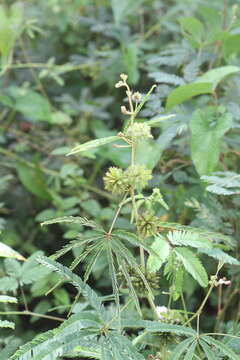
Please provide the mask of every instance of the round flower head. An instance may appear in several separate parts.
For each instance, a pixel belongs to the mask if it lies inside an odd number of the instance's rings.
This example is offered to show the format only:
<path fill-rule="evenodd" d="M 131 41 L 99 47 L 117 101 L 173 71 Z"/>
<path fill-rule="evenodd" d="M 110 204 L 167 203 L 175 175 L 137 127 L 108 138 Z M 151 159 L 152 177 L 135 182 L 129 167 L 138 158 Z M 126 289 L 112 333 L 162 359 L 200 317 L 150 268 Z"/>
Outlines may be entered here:
<path fill-rule="evenodd" d="M 151 134 L 151 129 L 148 125 L 143 123 L 139 123 L 135 122 L 133 125 L 129 126 L 125 134 L 126 136 L 131 138 L 135 143 L 148 139 L 152 139 L 153 137 Z"/>
<path fill-rule="evenodd" d="M 105 189 L 113 193 L 114 194 L 122 194 L 127 191 L 128 191 L 129 188 L 128 181 L 122 169 L 115 167 L 110 167 L 105 175 L 103 179 L 104 181 Z"/>

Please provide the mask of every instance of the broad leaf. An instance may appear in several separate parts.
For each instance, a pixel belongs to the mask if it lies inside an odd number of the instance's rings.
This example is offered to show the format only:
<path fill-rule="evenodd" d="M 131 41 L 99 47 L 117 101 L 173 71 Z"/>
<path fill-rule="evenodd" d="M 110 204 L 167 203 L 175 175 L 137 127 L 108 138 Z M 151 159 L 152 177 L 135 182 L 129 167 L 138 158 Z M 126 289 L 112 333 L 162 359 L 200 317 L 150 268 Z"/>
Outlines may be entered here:
<path fill-rule="evenodd" d="M 169 95 L 167 99 L 166 105 L 166 109 L 169 110 L 187 100 L 191 99 L 192 97 L 204 94 L 211 94 L 212 92 L 212 86 L 211 82 L 202 82 L 200 83 L 194 83 L 181 86 L 173 90 Z"/>
<path fill-rule="evenodd" d="M 20 112 L 28 119 L 32 121 L 42 121 L 51 122 L 52 119 L 51 114 L 51 108 L 49 102 L 42 95 L 38 93 L 28 89 L 24 89 L 20 87 L 11 87 L 9 91 L 10 95 L 14 100 L 14 104 L 12 107 L 16 110 Z"/>
<path fill-rule="evenodd" d="M 196 79 L 195 82 L 196 83 L 211 83 L 212 85 L 212 90 L 216 90 L 215 89 L 219 83 L 221 81 L 226 77 L 230 75 L 232 75 L 240 71 L 240 67 L 236 66 L 228 65 L 229 66 L 224 66 L 213 69 L 208 71 L 204 74 Z"/>
<path fill-rule="evenodd" d="M 200 261 L 194 253 L 187 248 L 181 247 L 182 248 L 178 247 L 174 250 L 177 255 L 179 259 L 183 264 L 187 272 L 191 273 L 190 274 L 201 286 L 206 287 L 208 284 L 208 276 L 205 269 L 204 268 Z"/>
<path fill-rule="evenodd" d="M 70 155 L 75 154 L 79 152 L 87 151 L 91 149 L 99 147 L 118 140 L 121 139 L 117 136 L 112 136 L 110 137 L 109 137 L 93 140 L 77 146 L 72 149 L 67 155 Z"/>
<path fill-rule="evenodd" d="M 147 264 L 147 268 L 151 271 L 155 271 L 159 270 L 162 265 L 167 258 L 170 252 L 170 247 L 167 241 L 160 235 L 155 237 L 154 241 L 151 246 L 151 247 L 158 255 L 158 256 L 151 254 L 148 259 Z"/>
<path fill-rule="evenodd" d="M 231 127 L 232 122 L 232 118 L 230 114 L 216 114 L 215 108 L 209 107 L 201 110 L 199 109 L 195 111 L 190 122 L 191 136 L 191 148 L 192 158 L 195 166 L 197 170 L 200 175 L 209 175 L 215 170 L 219 160 L 221 146 L 221 138 Z"/>
<path fill-rule="evenodd" d="M 202 39 L 204 31 L 204 28 L 201 22 L 197 19 L 193 17 L 188 17 L 180 19 L 180 23 L 183 31 L 184 36 L 188 39 L 192 46 L 196 48 L 200 47 L 201 43 L 202 43 Z"/>
<path fill-rule="evenodd" d="M 0 243 L 0 257 L 10 258 L 14 258 L 18 260 L 22 260 L 22 261 L 26 260 L 23 256 L 14 250 L 10 247 L 1 242 Z"/>
<path fill-rule="evenodd" d="M 26 189 L 32 193 L 33 194 L 41 198 L 46 199 L 50 199 L 51 197 L 50 193 L 49 192 L 43 175 L 40 169 L 36 167 L 32 168 L 31 168 L 24 163 L 19 161 L 16 165 L 16 169 L 20 180 Z"/>

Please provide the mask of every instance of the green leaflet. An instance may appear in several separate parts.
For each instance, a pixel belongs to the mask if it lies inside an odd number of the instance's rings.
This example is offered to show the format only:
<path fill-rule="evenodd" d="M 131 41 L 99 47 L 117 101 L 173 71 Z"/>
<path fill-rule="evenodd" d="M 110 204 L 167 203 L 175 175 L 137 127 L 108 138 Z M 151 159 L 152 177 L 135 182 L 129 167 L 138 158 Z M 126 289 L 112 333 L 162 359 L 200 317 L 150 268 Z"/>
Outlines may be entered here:
<path fill-rule="evenodd" d="M 164 115 L 160 117 L 157 117 L 143 123 L 151 127 L 156 127 L 160 126 L 159 122 L 164 121 L 170 119 L 176 116 L 175 114 L 171 114 L 169 115 L 165 115 L 164 117 Z"/>
<path fill-rule="evenodd" d="M 228 36 L 224 39 L 223 44 L 223 48 L 224 56 L 227 58 L 233 54 L 238 53 L 239 53 L 240 49 L 240 35 L 239 33 L 237 34 L 228 34 Z"/>
<path fill-rule="evenodd" d="M 33 194 L 43 199 L 50 199 L 51 197 L 50 192 L 49 194 L 48 188 L 43 175 L 40 168 L 37 167 L 31 168 L 24 163 L 19 161 L 16 165 L 16 169 L 19 177 L 22 183 L 27 190 Z"/>
<path fill-rule="evenodd" d="M 10 322 L 6 320 L 0 320 L 0 328 L 6 328 L 15 329 L 15 324 L 12 322 Z"/>
<path fill-rule="evenodd" d="M 169 110 L 187 100 L 195 96 L 203 94 L 211 94 L 212 92 L 212 84 L 209 82 L 204 82 L 200 83 L 194 83 L 180 86 L 173 90 L 169 95 L 167 99 L 166 106 L 166 110 Z"/>
<path fill-rule="evenodd" d="M 203 36 L 204 30 L 203 24 L 197 19 L 193 17 L 186 17 L 181 19 L 180 18 L 181 29 L 182 27 L 183 34 L 188 40 L 193 47 L 198 48 L 201 44 L 203 40 Z"/>
<path fill-rule="evenodd" d="M 199 77 L 195 80 L 195 83 L 199 83 L 210 82 L 212 85 L 212 90 L 216 90 L 215 89 L 219 83 L 221 81 L 226 77 L 230 75 L 232 75 L 239 72 L 240 71 L 240 67 L 236 66 L 229 65 L 227 66 L 218 67 L 218 68 L 207 71 L 206 73 Z"/>
<path fill-rule="evenodd" d="M 17 303 L 17 299 L 14 297 L 4 295 L 0 295 L 0 304 L 1 302 L 4 303 Z"/>
<path fill-rule="evenodd" d="M 220 153 L 220 141 L 222 137 L 231 127 L 232 123 L 232 119 L 231 115 L 227 113 L 222 115 L 216 113 L 216 109 L 212 107 L 207 107 L 207 108 L 195 111 L 190 122 L 191 136 L 191 149 L 192 159 L 197 170 L 200 175 L 208 175 L 212 173 L 216 168 L 218 164 Z"/>
<path fill-rule="evenodd" d="M 208 343 L 210 345 L 212 345 L 218 349 L 225 355 L 229 357 L 229 360 L 239 360 L 239 355 L 238 355 L 230 348 L 225 344 L 224 343 L 217 340 L 209 336 L 201 336 L 201 339 Z"/>
<path fill-rule="evenodd" d="M 196 248 L 207 248 L 211 249 L 213 246 L 212 242 L 207 239 L 203 236 L 199 234 L 185 231 L 172 231 L 167 234 L 167 237 L 171 244 L 176 245 L 190 246 Z"/>
<path fill-rule="evenodd" d="M 135 8 L 139 6 L 143 1 L 144 0 L 124 0 L 120 1 L 116 0 L 112 0 L 110 1 L 113 13 L 115 25 L 118 26 L 125 20 L 127 15 L 133 12 Z"/>
<path fill-rule="evenodd" d="M 80 217 L 68 216 L 64 216 L 66 217 L 53 218 L 55 219 L 48 220 L 40 224 L 43 226 L 58 223 L 62 223 L 79 224 L 84 226 L 95 227 L 96 227 L 100 226 L 98 225 L 92 221 L 89 221 L 88 219 Z"/>
<path fill-rule="evenodd" d="M 173 90 L 169 95 L 167 99 L 166 108 L 168 110 L 195 96 L 203 94 L 212 94 L 219 83 L 221 81 L 226 77 L 230 75 L 234 74 L 240 71 L 240 68 L 236 66 L 224 66 L 218 68 L 207 71 L 205 74 L 197 78 L 193 83 L 185 85 L 180 86 Z"/>
<path fill-rule="evenodd" d="M 25 117 L 33 122 L 44 121 L 48 122 L 52 122 L 52 118 L 51 107 L 48 101 L 40 94 L 36 92 L 29 89 L 25 89 L 18 87 L 12 86 L 9 90 L 10 95 L 13 100 L 12 104 L 9 104 L 10 107 L 23 114 Z"/>
<path fill-rule="evenodd" d="M 199 343 L 201 346 L 206 355 L 208 360 L 218 360 L 217 356 L 216 355 L 213 351 L 208 344 L 200 339 Z"/>
<path fill-rule="evenodd" d="M 140 354 L 137 350 L 132 344 L 130 340 L 128 340 L 126 336 L 121 335 L 116 332 L 109 332 L 107 335 L 105 343 L 106 349 L 107 347 L 110 353 L 111 353 L 111 357 L 108 359 L 117 360 L 129 359 L 134 360 L 144 360 L 144 356 Z"/>
<path fill-rule="evenodd" d="M 219 248 L 207 249 L 199 248 L 198 250 L 202 253 L 203 253 L 207 255 L 225 263 L 227 263 L 233 265 L 240 265 L 240 262 L 236 259 L 224 252 L 220 249 Z"/>
<path fill-rule="evenodd" d="M 198 342 L 196 339 L 190 346 L 188 349 L 186 354 L 183 360 L 192 360 L 194 355 L 195 350 L 198 343 Z"/>
<path fill-rule="evenodd" d="M 44 256 L 42 256 L 38 258 L 38 262 L 43 265 L 47 267 L 51 270 L 60 274 L 63 278 L 74 286 L 79 291 L 80 291 L 83 296 L 87 298 L 87 299 L 91 305 L 97 312 L 99 316 L 103 316 L 103 309 L 102 302 L 101 298 L 97 295 L 95 291 L 92 290 L 90 286 L 84 283 L 81 278 L 72 272 L 71 270 L 57 262 Z"/>
<path fill-rule="evenodd" d="M 190 345 L 194 340 L 192 338 L 188 338 L 184 340 L 177 345 L 171 355 L 169 360 L 179 360 L 181 356 L 184 352 L 188 350 L 188 348 Z"/>
<path fill-rule="evenodd" d="M 146 330 L 150 332 L 172 332 L 175 334 L 179 334 L 188 336 L 193 337 L 197 335 L 196 331 L 190 328 L 185 327 L 180 325 L 175 325 L 167 324 L 155 321 L 149 322 L 150 321 L 146 322 Z"/>
<path fill-rule="evenodd" d="M 136 43 L 130 43 L 125 49 L 123 55 L 123 60 L 125 67 L 127 75 L 128 74 L 130 83 L 135 84 L 137 83 L 139 79 L 138 62 L 138 47 Z"/>
<path fill-rule="evenodd" d="M 187 231 L 185 232 L 195 233 L 202 237 L 205 237 L 210 241 L 216 242 L 214 241 L 220 242 L 222 241 L 228 245 L 232 246 L 234 245 L 233 240 L 231 237 L 223 234 L 211 231 L 208 231 L 201 228 L 194 227 L 178 224 L 180 223 L 165 222 L 159 221 L 159 227 L 161 227 L 165 229 L 178 230 Z"/>
<path fill-rule="evenodd" d="M 19 2 L 17 2 L 11 6 L 7 13 L 6 9 L 4 5 L 0 5 L 0 20 L 1 18 L 0 27 L 0 34 L 1 32 L 0 41 L 0 53 L 2 57 L 2 65 L 6 65 L 12 61 L 8 58 L 11 57 L 10 53 L 17 39 L 20 35 L 23 29 L 22 23 L 23 17 L 22 4 Z"/>
<path fill-rule="evenodd" d="M 178 247 L 174 249 L 174 251 L 177 255 L 177 256 L 182 263 L 185 268 L 191 275 L 201 286 L 206 287 L 208 284 L 208 276 L 205 269 L 204 268 L 200 261 L 194 253 L 187 248 L 183 247 Z"/>
<path fill-rule="evenodd" d="M 79 152 L 87 151 L 91 149 L 99 147 L 118 140 L 121 139 L 117 136 L 110 136 L 112 137 L 107 137 L 90 141 L 83 144 L 77 146 L 72 149 L 71 150 L 67 155 L 71 155 L 75 154 Z"/>
<path fill-rule="evenodd" d="M 16 251 L 12 249 L 12 248 L 7 245 L 3 244 L 5 243 L 0 242 L 0 257 L 11 258 L 15 258 L 15 259 L 23 261 L 26 260 L 23 256 Z"/>
<path fill-rule="evenodd" d="M 152 249 L 156 252 L 158 256 L 151 254 L 148 259 L 147 264 L 147 268 L 151 271 L 155 271 L 159 270 L 162 265 L 167 258 L 170 252 L 170 247 L 167 241 L 160 235 L 156 236 L 154 241 L 151 246 Z"/>

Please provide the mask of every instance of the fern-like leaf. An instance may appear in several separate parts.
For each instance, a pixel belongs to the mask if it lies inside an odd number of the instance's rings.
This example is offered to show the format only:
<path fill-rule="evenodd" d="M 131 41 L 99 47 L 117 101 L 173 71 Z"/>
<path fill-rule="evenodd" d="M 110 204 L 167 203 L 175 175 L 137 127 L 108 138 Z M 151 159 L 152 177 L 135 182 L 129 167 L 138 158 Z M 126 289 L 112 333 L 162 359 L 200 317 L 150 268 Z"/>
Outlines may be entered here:
<path fill-rule="evenodd" d="M 66 280 L 70 283 L 80 292 L 81 292 L 84 297 L 86 297 L 92 307 L 96 310 L 98 314 L 102 316 L 104 311 L 101 298 L 97 295 L 95 291 L 91 289 L 91 287 L 84 282 L 80 277 L 75 274 L 69 269 L 61 264 L 53 260 L 43 256 L 38 258 L 38 262 L 43 265 L 47 267 L 53 271 L 58 273 Z"/>
<path fill-rule="evenodd" d="M 171 355 L 169 360 L 179 360 L 184 352 L 186 352 L 191 344 L 192 344 L 194 340 L 192 338 L 188 338 L 184 340 L 177 345 Z"/>
<path fill-rule="evenodd" d="M 227 244 L 228 245 L 233 246 L 234 244 L 234 240 L 229 236 L 219 233 L 204 230 L 204 229 L 183 225 L 176 223 L 162 222 L 160 220 L 158 224 L 161 230 L 162 227 L 163 229 L 174 230 L 184 231 L 198 234 L 213 242 L 223 242 Z"/>
<path fill-rule="evenodd" d="M 239 360 L 239 355 L 238 355 L 230 348 L 225 344 L 224 343 L 217 340 L 209 336 L 201 336 L 201 339 L 210 345 L 215 347 L 216 348 L 221 351 L 221 353 L 225 355 L 231 360 Z"/>
<path fill-rule="evenodd" d="M 227 263 L 233 265 L 240 265 L 240 262 L 236 259 L 224 252 L 220 249 L 216 248 L 212 249 L 203 249 L 199 248 L 198 251 L 216 259 L 225 263 Z"/>
<path fill-rule="evenodd" d="M 41 226 L 44 226 L 57 223 L 61 223 L 78 224 L 84 226 L 95 228 L 99 228 L 100 226 L 94 222 L 89 220 L 85 218 L 80 217 L 68 216 L 64 216 L 66 217 L 61 217 L 48 220 L 41 223 Z"/>
<path fill-rule="evenodd" d="M 201 286 L 206 287 L 208 284 L 208 276 L 205 269 L 198 258 L 197 257 L 192 251 L 187 248 L 183 247 L 176 247 L 174 251 L 179 259 L 183 264 L 187 272 L 191 273 L 190 274 Z"/>

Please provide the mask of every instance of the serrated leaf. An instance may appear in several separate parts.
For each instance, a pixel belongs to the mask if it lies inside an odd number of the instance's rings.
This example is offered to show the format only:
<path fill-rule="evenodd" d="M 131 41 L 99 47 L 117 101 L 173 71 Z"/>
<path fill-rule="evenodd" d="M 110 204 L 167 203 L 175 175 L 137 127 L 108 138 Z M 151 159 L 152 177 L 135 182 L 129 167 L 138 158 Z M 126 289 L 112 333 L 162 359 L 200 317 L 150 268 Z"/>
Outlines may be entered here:
<path fill-rule="evenodd" d="M 151 246 L 151 247 L 158 255 L 158 256 L 151 254 L 148 259 L 147 264 L 147 268 L 151 271 L 156 271 L 160 269 L 162 265 L 169 255 L 170 251 L 170 247 L 167 241 L 160 235 L 159 235 L 155 237 L 154 241 Z"/>
<path fill-rule="evenodd" d="M 16 279 L 12 277 L 8 276 L 3 276 L 5 277 L 1 277 L 0 286 L 0 291 L 5 293 L 9 291 L 16 291 L 19 285 Z"/>
<path fill-rule="evenodd" d="M 0 320 L 0 328 L 6 328 L 15 329 L 15 324 L 12 322 L 10 322 L 6 320 Z"/>
<path fill-rule="evenodd" d="M 240 193 L 240 191 L 236 191 L 227 189 L 218 185 L 209 185 L 211 186 L 207 186 L 206 190 L 210 192 L 218 195 L 222 195 L 227 196 Z"/>
<path fill-rule="evenodd" d="M 198 343 L 197 341 L 194 341 L 190 346 L 188 349 L 186 354 L 183 360 L 192 360 L 194 355 L 195 350 Z"/>
<path fill-rule="evenodd" d="M 80 217 L 68 216 L 64 216 L 66 217 L 61 217 L 52 219 L 45 221 L 40 224 L 42 226 L 44 226 L 57 223 L 64 223 L 75 224 L 79 224 L 84 226 L 88 226 L 94 228 L 94 227 L 98 227 L 99 225 L 85 218 Z"/>
<path fill-rule="evenodd" d="M 91 305 L 97 312 L 99 316 L 103 316 L 104 309 L 102 305 L 102 301 L 100 297 L 90 288 L 90 286 L 83 282 L 81 278 L 72 272 L 71 270 L 57 262 L 44 256 L 42 256 L 37 259 L 39 263 L 45 266 L 51 270 L 59 274 L 67 281 L 73 285 L 83 296 L 87 298 L 87 299 Z"/>
<path fill-rule="evenodd" d="M 71 155 L 75 154 L 79 152 L 87 151 L 91 149 L 99 147 L 118 140 L 121 139 L 117 136 L 110 136 L 112 137 L 107 137 L 99 139 L 89 141 L 83 144 L 77 146 L 72 149 L 71 150 L 67 155 Z"/>
<path fill-rule="evenodd" d="M 204 268 L 200 261 L 194 253 L 187 248 L 181 247 L 182 248 L 178 247 L 174 249 L 174 251 L 179 259 L 183 264 L 187 272 L 191 273 L 190 274 L 201 286 L 206 287 L 208 284 L 208 276 L 205 269 Z"/>
<path fill-rule="evenodd" d="M 229 360 L 239 360 L 239 355 L 238 355 L 230 348 L 225 344 L 224 343 L 217 340 L 211 337 L 207 336 L 201 336 L 201 339 L 208 343 L 210 345 L 212 345 L 218 349 L 225 355 L 229 357 Z"/>
<path fill-rule="evenodd" d="M 211 348 L 210 348 L 208 344 L 200 339 L 199 343 L 201 346 L 206 355 L 207 359 L 208 360 L 219 360 L 217 356 L 218 355 L 215 355 Z"/>
<path fill-rule="evenodd" d="M 4 295 L 0 295 L 0 304 L 1 302 L 4 303 L 17 303 L 17 298 L 9 296 Z"/>
<path fill-rule="evenodd" d="M 236 259 L 228 254 L 224 252 L 220 249 L 216 248 L 211 249 L 207 249 L 199 248 L 198 251 L 207 255 L 225 263 L 227 263 L 233 265 L 240 265 L 240 262 Z"/>
<path fill-rule="evenodd" d="M 158 83 L 163 83 L 177 85 L 185 85 L 185 80 L 180 77 L 173 74 L 169 74 L 164 72 L 159 72 L 161 71 L 157 72 L 149 73 L 148 76 L 152 78 Z"/>
<path fill-rule="evenodd" d="M 233 239 L 229 236 L 219 233 L 211 231 L 209 231 L 199 228 L 183 225 L 182 225 L 178 223 L 165 222 L 159 221 L 158 225 L 159 225 L 160 228 L 174 230 L 180 230 L 188 232 L 195 233 L 207 238 L 209 240 L 214 242 L 217 241 L 222 241 L 231 246 L 235 245 L 234 244 Z"/>
<path fill-rule="evenodd" d="M 155 322 L 149 322 L 148 326 L 147 324 L 146 326 L 146 330 L 149 332 L 171 332 L 175 334 L 180 334 L 188 336 L 196 336 L 197 333 L 192 329 L 179 325 L 175 325 L 167 324 L 159 322 L 153 321 Z"/>
<path fill-rule="evenodd" d="M 142 0 L 124 0 L 120 1 L 116 0 L 112 0 L 110 1 L 114 17 L 114 19 L 116 26 L 119 26 L 123 20 L 125 20 L 127 15 L 130 13 L 144 1 Z"/>
<path fill-rule="evenodd" d="M 10 258 L 14 258 L 18 260 L 24 261 L 26 260 L 21 254 L 14 250 L 10 247 L 1 242 L 0 243 L 0 257 Z"/>
<path fill-rule="evenodd" d="M 169 360 L 179 360 L 182 354 L 187 350 L 189 346 L 193 341 L 193 339 L 191 338 L 187 338 L 179 343 L 175 348 L 170 357 Z"/>
<path fill-rule="evenodd" d="M 169 240 L 173 245 L 177 245 L 190 246 L 196 248 L 212 248 L 213 244 L 209 240 L 198 234 L 185 231 L 172 231 L 167 234 L 168 241 Z"/>
<path fill-rule="evenodd" d="M 215 169 L 218 164 L 219 160 L 220 152 L 220 141 L 223 135 L 231 128 L 232 122 L 232 118 L 230 114 L 225 114 L 221 115 L 216 113 L 216 109 L 212 107 L 209 107 L 204 109 L 199 109 L 194 112 L 192 118 L 190 122 L 191 136 L 191 149 L 192 159 L 197 170 L 200 175 L 208 175 L 212 173 Z"/>

